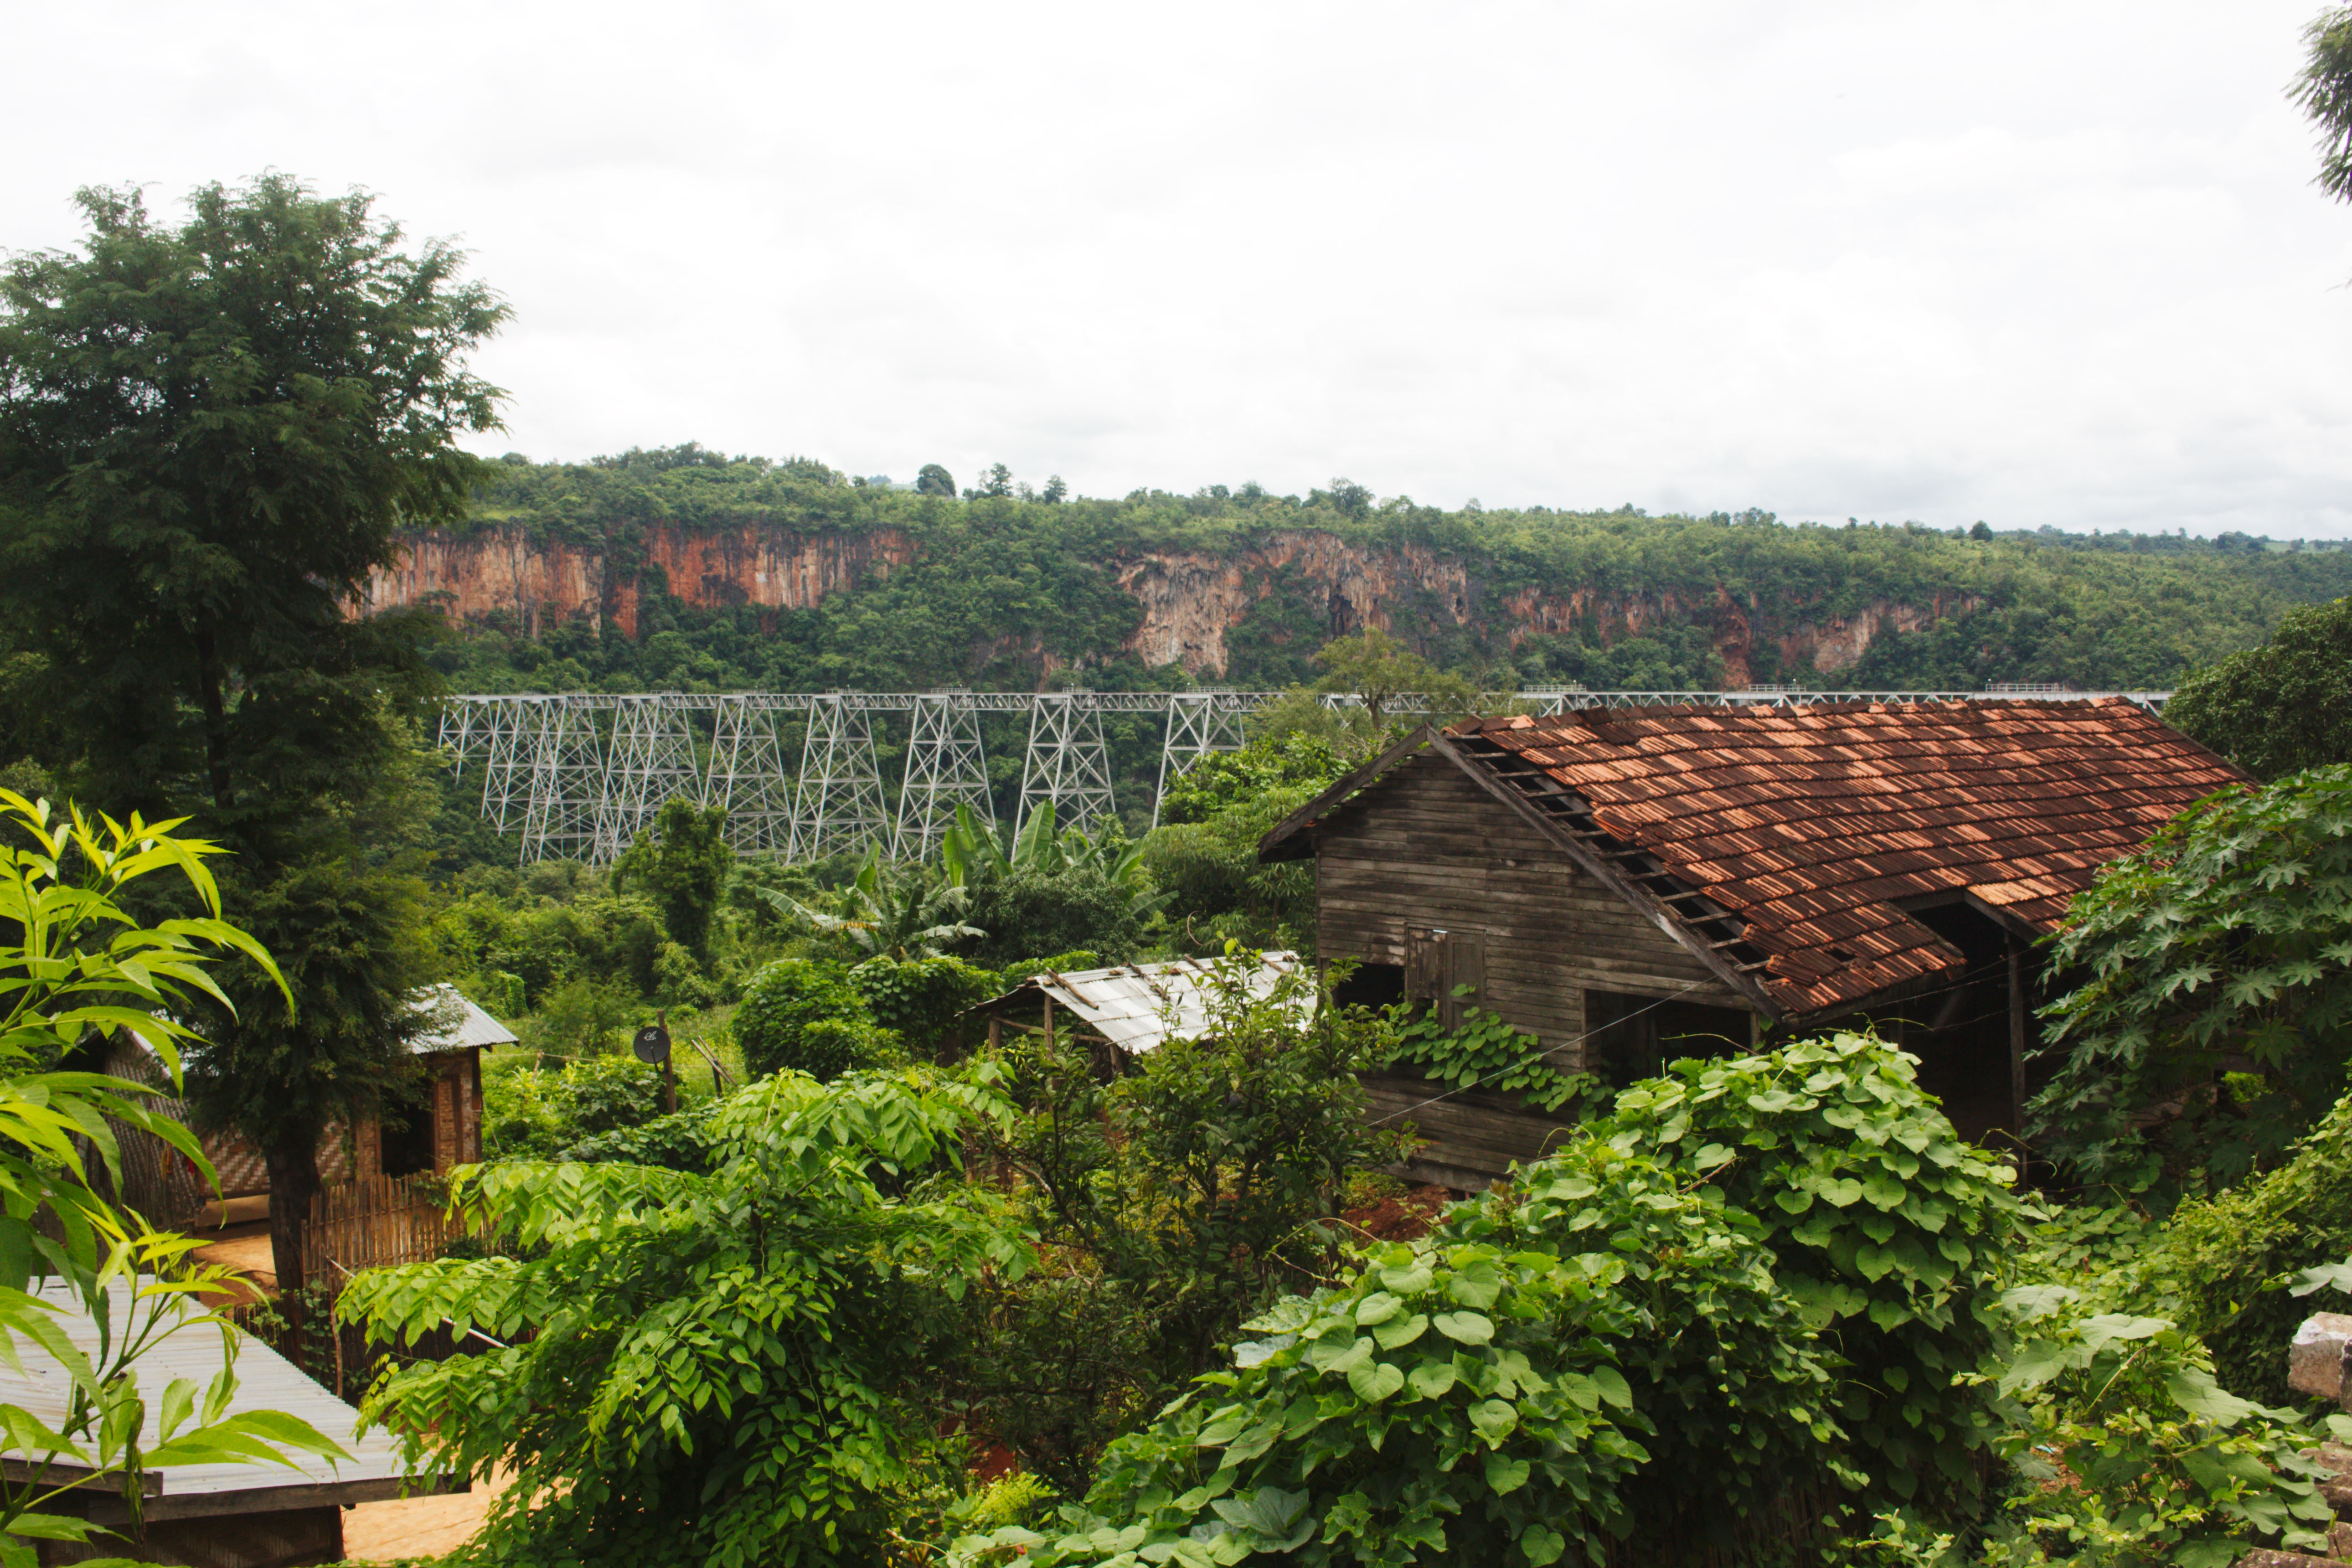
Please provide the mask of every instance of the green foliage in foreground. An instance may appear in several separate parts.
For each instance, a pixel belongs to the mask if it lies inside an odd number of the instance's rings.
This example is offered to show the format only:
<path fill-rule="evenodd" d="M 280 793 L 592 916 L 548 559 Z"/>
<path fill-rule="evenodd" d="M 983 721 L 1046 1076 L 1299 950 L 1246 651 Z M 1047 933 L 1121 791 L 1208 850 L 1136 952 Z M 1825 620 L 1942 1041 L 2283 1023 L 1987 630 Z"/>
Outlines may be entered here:
<path fill-rule="evenodd" d="M 937 1435 L 925 1410 L 893 1393 L 922 1379 L 929 1318 L 988 1272 L 1024 1270 L 1029 1251 L 981 1190 L 950 1183 L 935 1197 L 895 1198 L 884 1193 L 952 1158 L 961 1129 L 1001 1111 L 991 1091 L 919 1069 L 822 1085 L 795 1073 L 761 1080 L 723 1103 L 710 1122 L 720 1156 L 709 1175 L 625 1165 L 502 1163 L 459 1173 L 453 1201 L 478 1222 L 512 1236 L 524 1256 L 447 1260 L 362 1274 L 340 1299 L 339 1314 L 389 1337 L 478 1326 L 509 1348 L 398 1371 L 367 1401 L 367 1413 L 404 1433 L 408 1453 L 484 1479 L 503 1465 L 515 1478 L 457 1562 L 511 1563 L 871 1564 L 887 1557 L 893 1489 L 915 1485 Z"/>
<path fill-rule="evenodd" d="M 1017 1114 L 975 1139 L 992 1168 L 1019 1178 L 1013 1190 L 1023 1221 L 1048 1251 L 1039 1273 L 974 1294 L 952 1374 L 971 1418 L 1065 1489 L 1079 1491 L 1103 1444 L 1173 1397 L 1192 1375 L 1217 1364 L 1240 1322 L 1275 1300 L 1329 1274 L 1341 1253 L 1333 1221 L 1349 1174 L 1403 1156 L 1402 1130 L 1368 1127 L 1357 1074 L 1379 1058 L 1385 1027 L 1365 1011 L 1319 1006 L 1316 977 L 1294 971 L 1257 994 L 1255 953 L 1213 963 L 1201 993 L 1204 1025 L 1195 1038 L 1171 1038 L 1135 1058 L 1113 1062 L 1061 1031 L 1050 1048 L 1040 1036 L 1010 1033 L 994 1064 Z"/>
<path fill-rule="evenodd" d="M 2250 1397 L 2278 1405 L 2299 1401 L 2286 1384 L 2284 1350 L 2305 1315 L 2327 1304 L 2296 1299 L 2276 1284 L 2306 1268 L 2337 1262 L 2352 1253 L 2352 1100 L 2337 1103 L 2280 1167 L 2210 1198 L 2185 1201 L 2147 1243 L 2135 1262 L 2134 1310 L 2177 1318 L 2209 1344 L 2226 1386 Z"/>
<path fill-rule="evenodd" d="M 2089 977 L 2049 1009 L 2051 1050 L 2062 1054 L 2058 1071 L 2031 1107 L 2037 1146 L 2088 1180 L 2155 1189 L 2161 1202 L 2182 1191 L 2225 1187 L 2281 1156 L 2343 1092 L 2352 1049 L 2352 764 L 2314 770 L 2242 795 L 2221 795 L 2160 831 L 2142 852 L 2113 863 L 2075 903 L 2069 925 L 2053 945 L 2053 963 Z"/>
<path fill-rule="evenodd" d="M 1434 1009 L 1422 1008 L 1416 1013 L 1409 1004 L 1395 1023 L 1394 1042 L 1385 1065 L 1413 1068 L 1432 1081 L 1514 1096 L 1534 1109 L 1557 1112 L 1602 1090 L 1601 1080 L 1591 1073 L 1562 1073 L 1547 1060 L 1536 1037 L 1518 1032 L 1495 1013 L 1466 1008 L 1458 1027 L 1445 1029 Z"/>
<path fill-rule="evenodd" d="M 1004 1531 L 958 1543 L 967 1563 L 1021 1548 L 1035 1564 L 1236 1562 L 1286 1552 L 1302 1563 L 1547 1563 L 1646 1528 L 1728 1546 L 1737 1518 L 1796 1489 L 1832 1486 L 1865 1512 L 1904 1502 L 1949 1519 L 1975 1506 L 1973 1451 L 1991 1442 L 1996 1426 L 1982 1392 L 1952 1383 L 1996 1348 L 1995 1270 L 2020 1218 L 2002 1170 L 1958 1140 L 1913 1080 L 1910 1059 L 1874 1040 L 1849 1036 L 1726 1062 L 1689 1062 L 1622 1095 L 1617 1111 L 1491 1198 L 1454 1207 L 1439 1230 L 1419 1244 L 1366 1248 L 1339 1285 L 1278 1307 L 1254 1326 L 1272 1337 L 1238 1347 L 1232 1366 L 1108 1452 L 1086 1503 L 1065 1509 L 1065 1533 Z"/>
<path fill-rule="evenodd" d="M 274 961 L 246 931 L 224 920 L 209 859 L 217 846 L 175 834 L 179 823 L 63 815 L 0 789 L 0 1341 L 11 1367 L 44 1384 L 32 1407 L 0 1403 L 0 1565 L 32 1568 L 40 1541 L 87 1542 L 100 1532 L 85 1520 L 47 1509 L 69 1488 L 116 1491 L 138 1518 L 143 1473 L 160 1466 L 234 1463 L 297 1467 L 288 1451 L 340 1458 L 346 1451 L 303 1421 L 275 1412 L 226 1413 L 236 1390 L 236 1330 L 203 1308 L 203 1292 L 220 1288 L 227 1270 L 193 1265 L 194 1239 L 157 1233 L 110 1196 L 122 1176 L 118 1129 L 157 1139 L 211 1177 L 201 1146 L 184 1126 L 142 1103 L 153 1091 L 115 1077 L 62 1068 L 89 1037 L 121 1032 L 155 1053 L 177 1085 L 181 1047 L 195 1037 L 179 1019 L 197 998 L 222 996 L 213 967 L 239 957 L 275 979 Z M 157 1375 L 148 1356 L 163 1337 L 218 1327 L 220 1369 L 208 1379 Z M 150 890 L 132 884 L 173 871 L 204 914 L 142 926 L 125 906 Z M 102 1327 L 94 1356 L 74 1346 L 63 1324 L 68 1316 L 88 1316 Z"/>

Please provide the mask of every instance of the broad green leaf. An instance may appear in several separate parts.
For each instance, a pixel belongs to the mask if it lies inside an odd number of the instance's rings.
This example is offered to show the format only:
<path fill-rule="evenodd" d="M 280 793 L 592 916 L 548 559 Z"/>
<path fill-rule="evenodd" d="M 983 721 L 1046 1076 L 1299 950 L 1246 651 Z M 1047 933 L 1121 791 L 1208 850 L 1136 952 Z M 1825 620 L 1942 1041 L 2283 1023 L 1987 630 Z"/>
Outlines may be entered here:
<path fill-rule="evenodd" d="M 1497 1495 L 1507 1495 L 1525 1484 L 1530 1472 L 1529 1461 L 1526 1458 L 1507 1458 L 1499 1451 L 1490 1451 L 1485 1459 L 1485 1478 L 1490 1489 Z"/>
<path fill-rule="evenodd" d="M 1481 1312 L 1466 1311 L 1436 1314 L 1431 1321 L 1439 1331 L 1457 1342 L 1475 1345 L 1488 1343 L 1493 1337 L 1494 1326 L 1492 1321 Z"/>
<path fill-rule="evenodd" d="M 1366 1404 L 1379 1404 L 1398 1392 L 1405 1384 L 1405 1373 L 1391 1363 L 1369 1360 L 1353 1367 L 1348 1373 L 1349 1386 Z"/>

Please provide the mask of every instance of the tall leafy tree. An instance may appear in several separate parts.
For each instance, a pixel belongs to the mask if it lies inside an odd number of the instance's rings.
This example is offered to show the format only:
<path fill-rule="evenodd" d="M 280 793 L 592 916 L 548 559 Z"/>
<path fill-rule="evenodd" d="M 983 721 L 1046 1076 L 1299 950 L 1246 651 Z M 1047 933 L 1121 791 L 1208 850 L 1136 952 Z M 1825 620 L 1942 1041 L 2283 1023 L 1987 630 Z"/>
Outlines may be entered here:
<path fill-rule="evenodd" d="M 710 962 L 710 930 L 735 862 L 725 837 L 726 809 L 722 806 L 702 807 L 681 796 L 664 802 L 649 832 L 640 835 L 615 868 L 615 883 L 641 885 L 659 906 L 667 932 L 702 963 Z"/>
<path fill-rule="evenodd" d="M 2305 36 L 2307 51 L 2306 64 L 2289 94 L 2322 131 L 2322 167 L 2318 184 L 2338 200 L 2352 200 L 2352 6 L 2330 8 L 2307 26 Z"/>
<path fill-rule="evenodd" d="M 272 1173 L 275 1258 L 281 1286 L 301 1284 L 300 1239 L 323 1122 L 373 1109 L 406 1064 L 405 1040 L 422 1025 L 404 999 L 421 973 L 403 938 L 410 885 L 360 829 L 415 779 L 415 729 L 402 706 L 424 689 L 423 616 L 355 615 L 370 575 L 397 561 L 399 530 L 462 518 L 477 468 L 457 438 L 496 427 L 496 390 L 466 370 L 466 356 L 508 313 L 444 242 L 411 247 L 363 194 L 321 197 L 293 178 L 270 174 L 240 187 L 202 186 L 176 226 L 151 214 L 136 192 L 88 189 L 78 197 L 89 231 L 79 251 L 25 253 L 0 270 L 0 595 L 24 650 L 40 661 L 58 721 L 33 738 L 37 760 L 79 791 L 150 813 L 188 815 L 228 847 L 256 935 L 281 956 L 294 1005 L 225 1016 L 190 1075 L 198 1111 L 259 1143 Z"/>
<path fill-rule="evenodd" d="M 2186 677 L 2166 707 L 2165 717 L 2175 727 L 2268 781 L 2312 767 L 2352 761 L 2352 597 L 2289 611 L 2268 643 L 2222 658 Z"/>

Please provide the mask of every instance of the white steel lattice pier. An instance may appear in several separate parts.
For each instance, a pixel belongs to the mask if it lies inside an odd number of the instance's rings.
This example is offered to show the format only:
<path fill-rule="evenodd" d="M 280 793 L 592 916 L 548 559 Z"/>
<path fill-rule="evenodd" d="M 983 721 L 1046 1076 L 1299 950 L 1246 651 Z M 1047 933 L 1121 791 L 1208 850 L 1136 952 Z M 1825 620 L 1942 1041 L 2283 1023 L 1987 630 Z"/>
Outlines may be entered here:
<path fill-rule="evenodd" d="M 790 858 L 804 861 L 888 842 L 889 822 L 875 753 L 869 708 L 850 694 L 837 693 L 812 698 L 795 802 Z"/>
<path fill-rule="evenodd" d="M 673 694 L 617 697 L 604 775 L 605 784 L 596 818 L 596 863 L 609 863 L 628 847 L 666 801 L 675 797 L 700 800 L 703 789 L 688 714 L 697 699 Z"/>
<path fill-rule="evenodd" d="M 792 844 L 793 776 L 784 765 L 783 738 L 777 728 L 791 713 L 806 711 L 806 700 L 764 694 L 740 694 L 716 699 L 710 766 L 704 792 L 705 802 L 726 808 L 728 842 L 737 853 L 789 852 Z"/>
<path fill-rule="evenodd" d="M 733 848 L 804 859 L 877 844 L 907 858 L 930 852 L 961 802 L 994 822 L 979 721 L 982 713 L 1028 716 L 1017 821 L 1051 801 L 1059 825 L 1092 828 L 1113 819 L 1112 780 L 1101 721 L 1103 713 L 1158 714 L 1163 725 L 1155 800 L 1205 755 L 1241 744 L 1241 720 L 1284 694 L 1267 691 L 1010 693 L 944 691 L 926 693 L 535 694 L 446 697 L 437 733 L 459 783 L 478 779 L 480 814 L 499 833 L 517 832 L 523 861 L 562 857 L 605 864 L 627 846 L 667 799 L 682 796 L 726 807 Z M 2168 691 L 2069 692 L 2048 687 L 2002 687 L 1978 692 L 1909 690 L 1591 691 L 1564 687 L 1482 695 L 1480 710 L 1553 715 L 1574 709 L 1673 704 L 1787 706 L 1819 701 L 2071 700 L 2119 696 L 2160 712 Z M 908 715 L 908 756 L 894 811 L 877 767 L 873 715 Z M 1427 699 L 1391 695 L 1386 711 L 1404 717 L 1428 712 Z M 796 776 L 785 764 L 792 724 L 804 722 Z M 1352 693 L 1326 694 L 1333 707 L 1358 702 Z M 708 768 L 698 761 L 708 735 Z"/>
<path fill-rule="evenodd" d="M 978 719 L 979 710 L 970 692 L 940 692 L 913 698 L 904 780 L 900 795 L 892 852 L 899 859 L 923 858 L 936 847 L 955 818 L 956 806 L 965 805 L 993 831 L 996 819 Z"/>
<path fill-rule="evenodd" d="M 1240 719 L 1256 705 L 1252 693 L 1211 691 L 1171 695 L 1153 806 L 1153 826 L 1157 827 L 1168 784 L 1182 775 L 1205 756 L 1216 752 L 1238 750 L 1244 742 Z"/>
<path fill-rule="evenodd" d="M 1015 828 L 1018 833 L 1041 804 L 1053 805 L 1056 828 L 1093 831 L 1097 821 L 1115 818 L 1108 751 L 1101 730 L 1099 708 L 1076 694 L 1040 694 L 1034 699 Z"/>

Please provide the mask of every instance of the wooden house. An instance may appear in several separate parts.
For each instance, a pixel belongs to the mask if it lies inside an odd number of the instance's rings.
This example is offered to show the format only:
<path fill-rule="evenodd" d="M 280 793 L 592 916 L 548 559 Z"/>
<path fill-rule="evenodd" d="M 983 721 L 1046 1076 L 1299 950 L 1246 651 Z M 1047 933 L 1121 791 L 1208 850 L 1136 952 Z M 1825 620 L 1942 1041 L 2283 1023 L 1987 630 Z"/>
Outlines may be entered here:
<path fill-rule="evenodd" d="M 1265 836 L 1262 859 L 1314 858 L 1320 955 L 1360 961 L 1349 1000 L 1422 999 L 1449 1016 L 1475 1005 L 1534 1036 L 1555 1066 L 1622 1083 L 1654 1071 L 1662 1061 L 1867 1023 L 1921 1058 L 1920 1077 L 1967 1137 L 2013 1134 L 2021 1125 L 2042 975 L 2035 943 L 2099 870 L 2200 797 L 2252 780 L 2129 700 L 1586 709 L 1542 721 L 1517 715 L 1419 731 L 1328 790 Z M 1423 1080 L 1374 1079 L 1375 1115 L 1409 1110 L 1428 1142 L 1413 1174 L 1457 1187 L 1478 1186 L 1545 1146 L 1553 1124 L 1481 1090 L 1436 1099 Z"/>
<path fill-rule="evenodd" d="M 428 987 L 419 998 L 433 1010 L 433 1025 L 410 1046 L 425 1075 L 415 1103 L 326 1130 L 316 1153 L 321 1181 L 331 1186 L 361 1179 L 439 1173 L 482 1159 L 481 1053 L 516 1040 L 511 1032 L 457 990 L 446 984 Z M 136 1137 L 124 1141 L 125 1198 L 156 1223 L 189 1223 L 210 1205 L 211 1196 L 190 1162 L 153 1138 Z M 270 1184 L 261 1152 L 230 1133 L 205 1136 L 205 1150 L 218 1174 L 222 1201 L 210 1223 L 261 1216 Z M 188 1108 L 168 1093 L 169 1080 L 161 1065 L 137 1040 L 119 1037 L 105 1062 L 105 1070 L 168 1091 L 154 1108 L 185 1122 Z"/>

